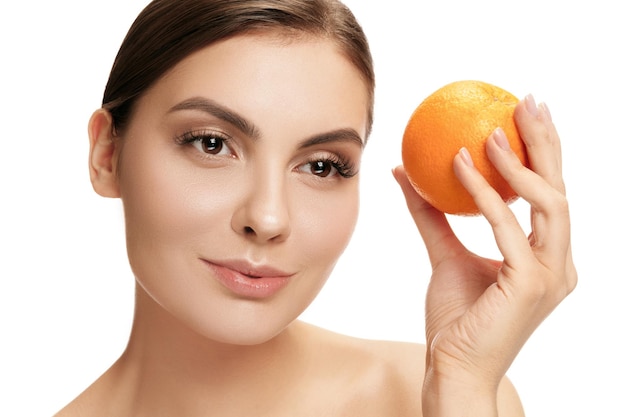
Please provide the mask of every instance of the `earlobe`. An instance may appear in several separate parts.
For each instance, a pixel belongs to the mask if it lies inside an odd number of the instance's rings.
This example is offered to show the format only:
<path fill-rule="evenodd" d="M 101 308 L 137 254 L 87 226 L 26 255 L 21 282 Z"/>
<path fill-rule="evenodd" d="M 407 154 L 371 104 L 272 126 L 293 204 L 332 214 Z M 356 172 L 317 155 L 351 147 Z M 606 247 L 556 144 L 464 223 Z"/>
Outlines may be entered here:
<path fill-rule="evenodd" d="M 99 109 L 93 113 L 89 123 L 88 130 L 90 143 L 89 162 L 89 169 L 91 182 L 94 189 L 98 194 L 104 197 L 116 198 L 120 196 L 118 181 L 116 171 L 115 161 L 117 140 L 113 137 L 112 125 L 113 121 L 111 114 L 106 109 Z"/>

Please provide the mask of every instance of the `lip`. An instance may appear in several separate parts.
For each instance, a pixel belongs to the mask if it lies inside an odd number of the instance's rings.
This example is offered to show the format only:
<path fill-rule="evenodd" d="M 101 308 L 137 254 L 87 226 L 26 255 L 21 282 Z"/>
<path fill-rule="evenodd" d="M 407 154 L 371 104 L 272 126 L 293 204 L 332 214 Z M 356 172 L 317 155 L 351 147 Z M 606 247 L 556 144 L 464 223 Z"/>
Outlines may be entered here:
<path fill-rule="evenodd" d="M 217 281 L 233 293 L 244 298 L 262 299 L 271 297 L 287 285 L 290 279 L 295 274 L 286 272 L 268 265 L 256 265 L 244 260 L 214 261 L 203 259 L 201 260 L 212 270 Z"/>

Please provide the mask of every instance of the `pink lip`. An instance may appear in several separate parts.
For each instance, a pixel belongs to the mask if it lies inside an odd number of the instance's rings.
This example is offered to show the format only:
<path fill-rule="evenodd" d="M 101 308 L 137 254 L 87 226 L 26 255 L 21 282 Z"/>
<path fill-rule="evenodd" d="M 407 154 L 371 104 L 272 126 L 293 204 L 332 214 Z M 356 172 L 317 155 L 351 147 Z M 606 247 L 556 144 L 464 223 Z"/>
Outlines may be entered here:
<path fill-rule="evenodd" d="M 249 262 L 237 260 L 214 262 L 203 259 L 202 260 L 214 273 L 215 278 L 225 287 L 237 295 L 247 298 L 261 299 L 270 297 L 286 286 L 293 274 L 265 265 L 254 265 Z"/>

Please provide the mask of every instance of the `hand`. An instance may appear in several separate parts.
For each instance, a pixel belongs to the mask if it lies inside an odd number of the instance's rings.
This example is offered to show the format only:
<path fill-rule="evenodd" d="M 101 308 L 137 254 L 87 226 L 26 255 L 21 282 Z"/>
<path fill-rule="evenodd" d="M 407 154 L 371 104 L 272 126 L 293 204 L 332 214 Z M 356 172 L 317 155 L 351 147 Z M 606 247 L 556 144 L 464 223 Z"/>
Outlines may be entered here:
<path fill-rule="evenodd" d="M 471 164 L 471 157 L 464 149 L 455 157 L 453 165 L 457 176 L 472 196 L 484 216 L 490 224 L 503 261 L 482 258 L 468 251 L 456 237 L 443 214 L 421 199 L 411 186 L 402 167 L 395 168 L 394 174 L 404 193 L 408 207 L 427 248 L 433 271 L 426 299 L 426 335 L 427 343 L 426 376 L 423 395 L 426 407 L 434 396 L 445 402 L 445 395 L 456 396 L 456 406 L 463 406 L 463 399 L 487 398 L 495 414 L 495 399 L 498 386 L 514 358 L 534 330 L 575 287 L 577 276 L 571 254 L 569 213 L 561 170 L 560 141 L 546 105 L 536 106 L 531 95 L 516 105 L 515 116 L 517 127 L 526 145 L 532 170 L 525 168 L 510 149 L 503 131 L 497 128 L 487 141 L 486 147 L 489 158 L 512 188 L 531 205 L 531 235 L 527 237 L 509 207 Z"/>

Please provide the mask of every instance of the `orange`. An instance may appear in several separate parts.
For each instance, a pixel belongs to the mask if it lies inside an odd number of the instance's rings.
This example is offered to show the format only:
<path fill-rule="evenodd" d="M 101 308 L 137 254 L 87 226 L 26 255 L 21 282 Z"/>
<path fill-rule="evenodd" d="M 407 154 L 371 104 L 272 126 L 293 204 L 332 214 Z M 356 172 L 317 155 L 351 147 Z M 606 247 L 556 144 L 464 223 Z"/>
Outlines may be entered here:
<path fill-rule="evenodd" d="M 518 156 L 524 165 L 529 166 L 525 146 L 518 133 L 513 117 L 513 113 L 518 100 L 514 95 L 496 86 L 481 81 L 465 80 L 451 83 L 442 87 L 430 95 L 415 109 L 408 122 L 402 139 L 402 160 L 409 179 L 416 190 L 423 198 L 440 211 L 451 214 L 464 215 L 474 215 L 480 213 L 469 193 L 464 188 L 453 172 L 453 159 L 462 146 L 468 149 L 476 167 L 507 204 L 519 197 L 492 165 L 487 156 L 485 148 L 486 140 L 496 127 L 502 127 L 509 141 L 512 149 Z"/>

